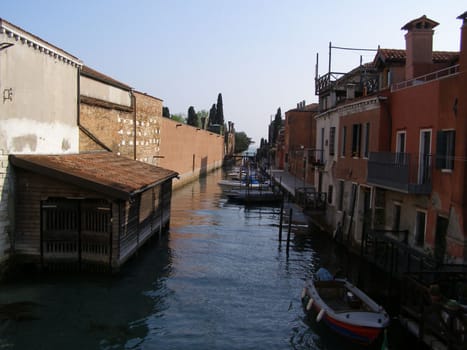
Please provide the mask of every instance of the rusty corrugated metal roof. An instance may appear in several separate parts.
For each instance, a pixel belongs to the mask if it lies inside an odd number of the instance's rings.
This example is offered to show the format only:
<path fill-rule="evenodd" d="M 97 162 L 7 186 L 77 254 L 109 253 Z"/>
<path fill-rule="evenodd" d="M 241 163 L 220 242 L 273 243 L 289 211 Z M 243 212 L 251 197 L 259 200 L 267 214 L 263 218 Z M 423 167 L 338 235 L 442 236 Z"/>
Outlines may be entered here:
<path fill-rule="evenodd" d="M 10 155 L 9 160 L 14 166 L 41 174 L 58 180 L 121 199 L 128 199 L 138 193 L 178 176 L 176 172 L 149 164 L 129 159 L 110 152 L 99 152 L 97 153 L 90 153 L 55 155 Z"/>

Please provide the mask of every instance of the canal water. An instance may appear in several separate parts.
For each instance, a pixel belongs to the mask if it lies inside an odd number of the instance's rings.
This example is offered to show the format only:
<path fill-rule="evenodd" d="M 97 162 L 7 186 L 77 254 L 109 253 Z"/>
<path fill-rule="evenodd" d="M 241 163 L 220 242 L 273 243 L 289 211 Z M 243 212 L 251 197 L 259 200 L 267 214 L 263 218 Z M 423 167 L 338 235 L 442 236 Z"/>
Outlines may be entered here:
<path fill-rule="evenodd" d="M 224 174 L 220 170 L 173 193 L 170 233 L 160 240 L 151 241 L 116 275 L 111 276 L 99 274 L 80 275 L 72 274 L 20 274 L 0 286 L 0 349 L 320 349 L 358 349 L 335 336 L 319 324 L 305 319 L 300 300 L 300 294 L 305 280 L 321 266 L 336 268 L 344 264 L 339 253 L 327 236 L 320 232 L 311 230 L 299 220 L 291 226 L 291 238 L 289 250 L 285 241 L 279 242 L 279 207 L 246 207 L 228 202 L 216 183 Z M 283 240 L 287 237 L 288 224 L 284 223 Z"/>

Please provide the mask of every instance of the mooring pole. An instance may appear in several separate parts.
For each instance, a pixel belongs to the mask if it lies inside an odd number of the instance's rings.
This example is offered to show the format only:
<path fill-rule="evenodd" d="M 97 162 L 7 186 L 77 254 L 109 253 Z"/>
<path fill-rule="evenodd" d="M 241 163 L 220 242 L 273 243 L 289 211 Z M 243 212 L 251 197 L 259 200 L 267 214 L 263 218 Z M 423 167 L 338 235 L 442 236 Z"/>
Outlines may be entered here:
<path fill-rule="evenodd" d="M 287 241 L 287 251 L 288 251 L 290 243 L 291 229 L 292 220 L 293 210 L 291 207 L 289 210 L 289 222 L 288 226 Z"/>
<path fill-rule="evenodd" d="M 282 239 L 282 234 L 283 218 L 284 204 L 284 200 L 282 197 L 280 212 L 280 216 L 279 233 L 279 244 L 281 243 Z"/>

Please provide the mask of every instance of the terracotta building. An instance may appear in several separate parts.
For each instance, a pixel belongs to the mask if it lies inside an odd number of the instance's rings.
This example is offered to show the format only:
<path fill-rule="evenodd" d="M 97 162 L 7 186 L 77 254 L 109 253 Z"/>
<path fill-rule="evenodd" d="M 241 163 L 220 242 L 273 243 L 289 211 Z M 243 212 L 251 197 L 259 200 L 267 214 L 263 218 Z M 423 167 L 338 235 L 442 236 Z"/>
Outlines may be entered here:
<path fill-rule="evenodd" d="M 406 24 L 402 29 L 406 30 L 405 71 L 404 81 L 392 83 L 390 104 L 391 116 L 391 152 L 377 152 L 370 155 L 369 163 L 368 182 L 377 187 L 376 196 L 384 210 L 384 217 L 379 224 L 386 229 L 407 232 L 405 239 L 409 245 L 434 257 L 437 262 L 466 262 L 466 230 L 464 222 L 466 209 L 465 190 L 465 168 L 466 150 L 465 145 L 466 125 L 464 121 L 466 116 L 466 82 L 465 73 L 467 69 L 465 58 L 467 54 L 465 14 L 459 17 L 464 21 L 462 29 L 460 53 L 432 52 L 432 40 L 434 28 L 439 24 L 423 16 Z"/>
<path fill-rule="evenodd" d="M 463 22 L 460 52 L 432 51 L 432 39 L 436 22 L 423 16 L 408 23 L 401 28 L 406 31 L 406 49 L 378 49 L 373 61 L 337 77 L 332 72 L 316 79 L 316 90 L 320 103 L 320 111 L 316 118 L 316 149 L 323 149 L 322 163 L 316 165 L 315 185 L 320 192 L 326 192 L 328 197 L 326 217 L 329 225 L 337 229 L 351 242 L 358 245 L 366 231 L 377 229 L 404 242 L 420 252 L 434 257 L 439 262 L 465 262 L 466 232 L 464 227 L 465 207 L 465 144 L 466 125 L 462 117 L 465 113 L 466 97 L 465 58 L 466 54 L 465 13 L 459 17 Z"/>
<path fill-rule="evenodd" d="M 302 180 L 301 186 L 309 184 L 314 184 L 314 178 L 313 165 L 317 157 L 320 157 L 320 152 L 315 150 L 315 137 L 316 125 L 315 116 L 318 110 L 318 104 L 313 104 L 305 105 L 305 102 L 300 102 L 295 109 L 288 110 L 285 114 L 284 131 L 284 140 L 285 166 L 289 172 Z"/>

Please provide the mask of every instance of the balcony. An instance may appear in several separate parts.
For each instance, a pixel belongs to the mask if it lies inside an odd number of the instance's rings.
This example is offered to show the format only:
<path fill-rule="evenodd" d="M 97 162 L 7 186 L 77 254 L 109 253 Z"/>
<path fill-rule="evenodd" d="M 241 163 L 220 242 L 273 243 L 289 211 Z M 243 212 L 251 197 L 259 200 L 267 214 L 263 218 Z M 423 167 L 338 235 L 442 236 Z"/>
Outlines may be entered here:
<path fill-rule="evenodd" d="M 431 154 L 418 156 L 420 155 L 416 154 L 383 152 L 371 152 L 369 156 L 368 165 L 367 183 L 376 186 L 399 192 L 411 194 L 430 194 L 432 189 L 432 158 Z"/>
<path fill-rule="evenodd" d="M 320 149 L 309 149 L 307 150 L 308 160 L 308 164 L 309 164 L 315 167 L 323 167 L 325 162 L 324 155 L 324 150 Z"/>
<path fill-rule="evenodd" d="M 345 75 L 345 73 L 331 72 L 320 77 L 315 79 L 315 95 L 320 95 L 332 89 L 336 83 L 337 79 L 338 80 Z"/>
<path fill-rule="evenodd" d="M 405 81 L 393 84 L 392 84 L 391 88 L 391 92 L 419 85 L 435 80 L 437 80 L 454 75 L 459 73 L 459 65 L 453 65 L 455 66 L 448 67 L 441 70 L 437 71 Z"/>

